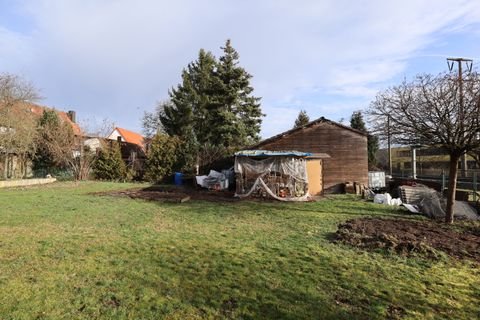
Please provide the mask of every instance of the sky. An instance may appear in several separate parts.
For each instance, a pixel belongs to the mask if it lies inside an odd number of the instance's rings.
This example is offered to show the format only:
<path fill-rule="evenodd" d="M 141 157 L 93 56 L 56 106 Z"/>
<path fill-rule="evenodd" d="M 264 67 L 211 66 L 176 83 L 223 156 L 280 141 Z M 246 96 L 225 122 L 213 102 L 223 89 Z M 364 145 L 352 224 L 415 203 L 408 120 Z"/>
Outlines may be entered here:
<path fill-rule="evenodd" d="M 353 111 L 365 109 L 378 92 L 420 73 L 436 73 L 448 71 L 446 57 L 461 57 L 472 58 L 476 67 L 480 62 L 480 1 L 405 0 L 399 1 L 299 0 L 293 1 L 255 0 L 232 1 L 226 0 L 175 0 L 0 0 L 0 72 L 18 74 L 38 88 L 43 98 L 39 103 L 63 110 L 75 110 L 84 123 L 99 123 L 106 118 L 117 126 L 141 132 L 141 119 L 144 112 L 154 110 L 156 103 L 168 99 L 168 90 L 180 83 L 181 69 L 196 58 L 201 47 L 219 57 L 222 46 L 228 38 L 240 55 L 240 63 L 253 77 L 251 81 L 256 96 L 262 97 L 263 122 L 261 136 L 266 138 L 291 128 L 300 110 L 305 110 L 312 120 L 321 117 L 347 123 Z"/>

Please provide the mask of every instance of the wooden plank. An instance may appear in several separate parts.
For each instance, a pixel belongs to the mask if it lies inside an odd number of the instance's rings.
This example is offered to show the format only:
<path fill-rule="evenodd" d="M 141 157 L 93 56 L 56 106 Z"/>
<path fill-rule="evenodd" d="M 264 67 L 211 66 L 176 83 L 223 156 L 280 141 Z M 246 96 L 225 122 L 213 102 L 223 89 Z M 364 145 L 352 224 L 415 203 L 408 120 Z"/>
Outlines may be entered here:
<path fill-rule="evenodd" d="M 313 159 L 311 160 L 307 160 L 307 169 L 308 183 L 308 187 L 310 195 L 320 195 L 322 192 L 322 179 L 321 164 L 321 160 L 317 159 Z"/>

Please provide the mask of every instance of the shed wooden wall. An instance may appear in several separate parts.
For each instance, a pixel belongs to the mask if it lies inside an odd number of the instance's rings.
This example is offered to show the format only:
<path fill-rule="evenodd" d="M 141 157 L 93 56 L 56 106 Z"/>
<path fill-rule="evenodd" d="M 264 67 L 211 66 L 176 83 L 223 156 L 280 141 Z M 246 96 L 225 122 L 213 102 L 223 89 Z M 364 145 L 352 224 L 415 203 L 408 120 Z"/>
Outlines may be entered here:
<path fill-rule="evenodd" d="M 323 122 L 304 128 L 274 140 L 259 144 L 256 148 L 275 151 L 292 150 L 315 153 L 327 153 L 331 158 L 323 160 L 323 188 L 325 192 L 339 192 L 345 182 L 358 182 L 362 184 L 368 185 L 368 166 L 367 137 L 345 128 L 326 122 Z"/>

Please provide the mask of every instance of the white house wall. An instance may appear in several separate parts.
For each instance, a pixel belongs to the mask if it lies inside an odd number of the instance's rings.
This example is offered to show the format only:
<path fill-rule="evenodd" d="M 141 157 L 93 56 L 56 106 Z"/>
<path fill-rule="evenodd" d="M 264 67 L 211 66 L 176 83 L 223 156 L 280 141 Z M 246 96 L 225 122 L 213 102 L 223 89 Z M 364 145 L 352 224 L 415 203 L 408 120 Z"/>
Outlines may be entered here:
<path fill-rule="evenodd" d="M 125 141 L 121 135 L 116 128 L 107 138 L 107 139 L 112 140 L 117 140 L 119 136 L 120 138 L 121 136 L 121 141 Z"/>

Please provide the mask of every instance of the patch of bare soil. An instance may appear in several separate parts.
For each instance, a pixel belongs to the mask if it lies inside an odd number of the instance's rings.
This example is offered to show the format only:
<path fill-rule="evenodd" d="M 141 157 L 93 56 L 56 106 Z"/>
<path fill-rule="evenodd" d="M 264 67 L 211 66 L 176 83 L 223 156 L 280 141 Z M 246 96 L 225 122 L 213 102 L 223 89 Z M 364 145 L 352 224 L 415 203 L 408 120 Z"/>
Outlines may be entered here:
<path fill-rule="evenodd" d="M 128 197 L 134 199 L 140 199 L 154 201 L 177 203 L 185 202 L 189 200 L 203 200 L 213 202 L 233 202 L 237 200 L 234 196 L 234 193 L 229 191 L 212 191 L 192 188 L 188 187 L 162 186 L 153 186 L 148 188 L 138 189 L 139 188 L 115 191 L 99 192 L 94 195 L 104 195 L 111 196 Z"/>
<path fill-rule="evenodd" d="M 403 255 L 407 255 L 419 253 L 431 258 L 437 257 L 437 251 L 441 251 L 453 257 L 462 259 L 467 258 L 480 263 L 480 224 L 472 222 L 468 224 L 464 222 L 452 225 L 446 225 L 440 222 L 408 220 L 402 219 L 361 218 L 347 221 L 339 225 L 338 230 L 335 235 L 335 241 L 367 249 L 383 249 L 392 250 Z"/>

